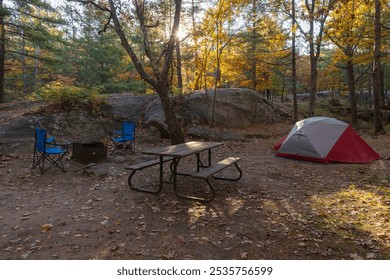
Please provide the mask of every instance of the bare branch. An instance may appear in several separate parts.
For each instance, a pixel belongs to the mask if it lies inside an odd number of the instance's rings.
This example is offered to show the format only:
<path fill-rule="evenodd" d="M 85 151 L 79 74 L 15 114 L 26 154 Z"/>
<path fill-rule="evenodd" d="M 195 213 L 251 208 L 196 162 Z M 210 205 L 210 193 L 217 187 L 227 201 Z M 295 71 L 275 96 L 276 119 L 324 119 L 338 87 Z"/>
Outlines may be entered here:
<path fill-rule="evenodd" d="M 104 25 L 102 30 L 98 31 L 99 36 L 102 33 L 106 32 L 108 28 L 110 25 L 112 18 L 112 14 L 111 10 L 107 7 L 102 6 L 97 3 L 95 2 L 97 1 L 87 0 L 68 0 L 68 2 L 73 2 L 80 3 L 86 5 L 91 5 L 96 8 L 104 12 L 110 13 L 109 14 L 109 16 L 105 24 Z"/>
<path fill-rule="evenodd" d="M 122 29 L 121 25 L 117 16 L 116 9 L 113 0 L 108 0 L 110 5 L 112 19 L 115 27 L 115 29 L 121 41 L 121 43 L 124 48 L 130 57 L 132 61 L 138 72 L 142 78 L 143 79 L 154 87 L 158 87 L 156 82 L 145 70 L 143 66 L 135 52 L 132 47 L 129 43 L 125 34 Z"/>
<path fill-rule="evenodd" d="M 156 58 L 152 50 L 150 41 L 149 40 L 149 33 L 147 25 L 145 23 L 145 10 L 144 1 L 136 0 L 134 0 L 133 3 L 134 4 L 136 9 L 136 13 L 140 26 L 143 36 L 143 41 L 145 53 L 149 60 L 150 61 L 153 72 L 156 77 L 159 78 L 160 76 L 158 65 Z"/>
<path fill-rule="evenodd" d="M 86 5 L 91 5 L 100 10 L 103 11 L 111 13 L 110 9 L 108 7 L 104 7 L 100 5 L 95 1 L 91 0 L 66 0 L 69 2 L 73 2 L 80 3 Z"/>
<path fill-rule="evenodd" d="M 50 61 L 50 59 L 47 59 L 43 57 L 39 57 L 35 55 L 27 53 L 24 53 L 17 51 L 6 50 L 6 53 L 10 54 L 11 56 L 20 61 L 22 61 L 15 56 L 15 55 L 19 55 L 35 59 L 38 59 L 44 61 Z"/>

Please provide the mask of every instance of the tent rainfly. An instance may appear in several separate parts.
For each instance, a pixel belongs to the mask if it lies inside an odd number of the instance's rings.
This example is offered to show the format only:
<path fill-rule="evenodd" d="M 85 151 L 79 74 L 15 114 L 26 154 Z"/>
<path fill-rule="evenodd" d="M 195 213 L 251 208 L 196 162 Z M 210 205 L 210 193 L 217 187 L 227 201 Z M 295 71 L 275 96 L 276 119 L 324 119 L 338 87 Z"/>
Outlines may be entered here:
<path fill-rule="evenodd" d="M 279 142 L 273 148 L 278 151 L 277 156 L 315 162 L 328 163 L 336 162 L 353 163 L 367 163 L 380 158 L 379 154 L 372 149 L 353 129 L 350 125 L 334 118 L 322 117 L 312 117 L 296 122 L 291 131 Z"/>

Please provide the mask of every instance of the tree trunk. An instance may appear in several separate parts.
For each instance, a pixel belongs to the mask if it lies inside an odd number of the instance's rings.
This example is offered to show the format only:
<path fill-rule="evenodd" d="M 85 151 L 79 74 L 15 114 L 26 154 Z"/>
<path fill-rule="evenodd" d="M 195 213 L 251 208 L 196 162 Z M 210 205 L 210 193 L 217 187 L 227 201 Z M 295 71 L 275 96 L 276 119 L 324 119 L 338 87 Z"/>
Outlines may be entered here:
<path fill-rule="evenodd" d="M 368 98 L 367 96 L 368 103 L 370 107 L 373 105 L 372 102 L 372 81 L 371 76 L 368 76 Z"/>
<path fill-rule="evenodd" d="M 182 68 L 181 57 L 180 40 L 181 39 L 177 38 L 176 49 L 176 56 L 177 62 L 176 69 L 177 71 L 178 87 L 180 91 L 181 93 L 183 88 L 182 73 Z"/>
<path fill-rule="evenodd" d="M 159 85 L 155 88 L 160 98 L 165 115 L 166 119 L 166 123 L 167 123 L 170 134 L 172 144 L 179 144 L 185 142 L 185 141 L 181 127 L 181 126 L 176 117 L 174 111 L 174 109 L 170 101 L 169 94 L 170 89 L 167 83 L 164 83 Z"/>
<path fill-rule="evenodd" d="M 25 56 L 26 50 L 25 44 L 24 33 L 22 29 L 22 36 L 23 34 L 22 41 L 22 51 L 21 49 L 22 56 L 21 60 L 22 62 L 23 80 L 23 95 L 26 96 L 27 94 L 27 88 L 28 84 L 27 77 L 27 71 L 26 58 L 26 54 Z"/>
<path fill-rule="evenodd" d="M 221 75 L 220 71 L 221 55 L 222 49 L 221 51 L 220 42 L 220 37 L 219 39 L 220 34 L 219 31 L 221 30 L 219 21 L 217 21 L 216 28 L 216 55 L 217 53 L 216 61 L 217 65 L 216 66 L 216 70 L 214 74 L 214 94 L 212 106 L 211 125 L 211 127 L 214 127 L 215 117 L 215 109 L 217 94 L 217 89 L 220 82 Z"/>
<path fill-rule="evenodd" d="M 328 15 L 335 0 L 328 0 L 326 5 L 325 1 L 320 1 L 320 4 L 317 0 L 305 1 L 306 8 L 309 14 L 309 33 L 305 35 L 308 40 L 310 52 L 310 76 L 310 91 L 309 112 L 309 116 L 315 116 L 315 108 L 317 88 L 317 76 L 318 78 L 317 66 L 321 51 L 321 47 L 324 30 L 324 26 Z"/>
<path fill-rule="evenodd" d="M 314 25 L 314 21 L 315 1 L 313 0 L 311 2 L 311 6 L 309 7 L 308 5 L 308 10 L 310 15 L 309 24 L 309 34 L 308 38 L 309 44 L 310 69 L 310 88 L 309 109 L 309 117 L 313 117 L 315 114 L 315 106 L 317 87 L 317 60 L 315 54 Z"/>
<path fill-rule="evenodd" d="M 38 84 L 39 67 L 39 61 L 38 56 L 39 58 L 39 53 L 40 49 L 39 46 L 36 46 L 35 55 L 36 56 L 35 60 L 35 64 L 34 79 L 33 85 L 34 87 L 34 91 L 37 90 Z"/>
<path fill-rule="evenodd" d="M 351 59 L 349 59 L 347 63 L 348 83 L 349 90 L 350 94 L 351 117 L 351 124 L 356 126 L 358 122 L 357 117 L 357 104 L 356 99 L 355 84 L 354 71 L 354 67 L 353 63 Z"/>
<path fill-rule="evenodd" d="M 5 34 L 4 19 L 5 15 L 2 13 L 0 16 L 0 103 L 4 103 L 5 101 Z M 2 10 L 4 9 L 3 4 L 3 0 L 0 0 L 0 9 Z"/>
<path fill-rule="evenodd" d="M 252 89 L 256 91 L 257 81 L 257 68 L 256 51 L 257 47 L 256 40 L 257 37 L 256 32 L 256 17 L 257 13 L 256 12 L 256 8 L 257 0 L 252 0 L 252 33 L 251 52 L 251 71 L 252 85 Z"/>
<path fill-rule="evenodd" d="M 293 105 L 293 121 L 294 123 L 298 121 L 298 113 L 297 96 L 296 83 L 297 85 L 296 70 L 296 31 L 297 29 L 296 22 L 295 1 L 296 0 L 292 0 L 292 85 Z"/>
<path fill-rule="evenodd" d="M 172 145 L 182 143 L 185 141 L 181 126 L 174 113 L 174 109 L 171 104 L 169 97 L 170 90 L 169 83 L 169 71 L 171 64 L 176 41 L 176 35 L 179 27 L 181 8 L 181 0 L 175 0 L 175 10 L 174 21 L 171 35 L 167 44 L 167 47 L 164 51 L 164 62 L 162 66 L 159 66 L 152 50 L 148 35 L 148 29 L 145 23 L 145 17 L 143 3 L 141 2 L 134 1 L 136 8 L 136 15 L 140 24 L 143 35 L 144 50 L 146 55 L 150 61 L 152 69 L 152 74 L 149 74 L 144 68 L 133 48 L 130 44 L 125 34 L 122 29 L 121 24 L 117 15 L 116 7 L 113 0 L 108 0 L 110 9 L 101 7 L 105 11 L 110 12 L 115 28 L 117 34 L 121 41 L 122 45 L 128 54 L 141 77 L 145 81 L 153 87 L 159 95 L 165 115 L 168 128 L 170 132 Z"/>
<path fill-rule="evenodd" d="M 312 40 L 310 43 L 310 88 L 309 109 L 309 117 L 311 117 L 315 116 L 315 105 L 316 101 L 317 83 L 317 59 L 314 53 L 314 43 Z"/>
<path fill-rule="evenodd" d="M 191 12 L 192 30 L 192 34 L 194 41 L 194 63 L 193 67 L 194 71 L 194 77 L 195 81 L 194 85 L 194 89 L 197 90 L 201 89 L 202 85 L 202 71 L 199 71 L 202 67 L 199 62 L 198 49 L 198 44 L 197 39 L 198 35 L 196 35 L 197 33 L 196 24 L 196 20 L 195 16 L 196 8 L 195 1 L 191 0 Z"/>
<path fill-rule="evenodd" d="M 381 5 L 380 0 L 375 0 L 375 7 L 374 30 L 374 52 L 373 75 L 373 81 L 374 103 L 374 120 L 375 134 L 384 133 L 384 128 L 382 123 L 381 108 L 381 91 L 382 87 L 381 82 L 382 82 L 381 75 L 381 59 L 380 50 L 381 40 L 380 42 L 381 36 L 381 25 L 380 21 L 381 15 Z"/>

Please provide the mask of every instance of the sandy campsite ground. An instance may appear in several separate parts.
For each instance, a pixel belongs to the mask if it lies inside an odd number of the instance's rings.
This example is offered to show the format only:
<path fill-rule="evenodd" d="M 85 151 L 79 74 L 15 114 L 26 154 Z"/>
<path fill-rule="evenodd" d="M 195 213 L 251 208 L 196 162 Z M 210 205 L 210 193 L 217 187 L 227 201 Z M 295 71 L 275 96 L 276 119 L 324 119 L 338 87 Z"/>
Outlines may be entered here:
<path fill-rule="evenodd" d="M 53 169 L 42 175 L 38 169 L 31 169 L 32 152 L 23 151 L 0 154 L 0 173 L 1 181 L 0 204 L 0 259 L 390 259 L 390 137 L 384 135 L 373 137 L 364 133 L 363 137 L 383 158 L 370 164 L 332 164 L 328 165 L 278 158 L 271 147 L 291 128 L 290 123 L 256 126 L 251 132 L 245 131 L 246 138 L 241 141 L 227 141 L 214 152 L 215 160 L 233 156 L 241 157 L 242 179 L 238 182 L 215 181 L 218 190 L 215 200 L 209 204 L 176 198 L 169 184 L 158 196 L 131 191 L 127 184 L 129 172 L 124 169 L 126 165 L 147 159 L 141 152 L 153 145 L 139 144 L 135 155 L 110 156 L 108 161 L 89 167 L 66 158 L 66 174 Z M 157 167 L 148 170 L 138 176 L 136 182 L 157 181 Z M 181 188 L 188 188 L 191 184 L 201 188 L 191 190 L 201 194 L 202 181 L 195 183 L 188 178 L 180 178 Z M 192 162 L 188 160 L 182 165 L 183 169 L 193 167 Z M 161 146 L 168 145 L 166 140 L 155 145 Z M 253 137 L 248 136 L 252 131 Z"/>

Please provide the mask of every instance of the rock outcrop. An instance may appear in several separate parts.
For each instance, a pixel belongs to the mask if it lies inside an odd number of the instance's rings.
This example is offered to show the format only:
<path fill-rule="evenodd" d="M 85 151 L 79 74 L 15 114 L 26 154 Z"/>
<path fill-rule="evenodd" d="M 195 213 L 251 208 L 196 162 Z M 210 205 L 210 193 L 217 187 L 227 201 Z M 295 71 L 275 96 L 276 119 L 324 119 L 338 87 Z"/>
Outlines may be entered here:
<path fill-rule="evenodd" d="M 186 125 L 193 124 L 210 125 L 212 121 L 212 114 L 214 106 L 214 126 L 224 128 L 245 128 L 257 123 L 272 123 L 279 122 L 290 115 L 276 105 L 262 97 L 257 92 L 247 89 L 221 89 L 217 90 L 216 97 L 214 92 L 204 93 L 206 92 L 199 92 L 186 96 L 181 104 L 181 111 L 179 111 L 187 121 Z"/>
<path fill-rule="evenodd" d="M 72 141 L 108 141 L 110 132 L 119 129 L 122 120 L 132 120 L 136 122 L 138 127 L 144 128 L 143 134 L 138 135 L 138 140 L 148 142 L 155 141 L 160 137 L 167 138 L 169 134 L 160 100 L 157 95 L 114 94 L 109 97 L 109 103 L 102 110 L 103 116 L 98 117 L 92 116 L 86 112 L 46 112 L 42 110 L 36 110 L 36 103 L 15 103 L 3 104 L 0 108 L 0 136 L 1 150 L 11 147 L 15 148 L 22 147 L 26 140 L 32 145 L 35 126 L 44 127 L 55 136 L 63 137 Z M 194 132 L 194 126 L 204 126 L 211 125 L 213 105 L 214 107 L 214 126 L 228 129 L 233 128 L 244 129 L 256 123 L 272 123 L 279 122 L 288 117 L 289 113 L 273 103 L 261 97 L 257 92 L 246 89 L 219 89 L 215 96 L 213 92 L 196 92 L 191 94 L 172 97 L 172 101 L 176 115 L 184 127 L 191 133 L 199 133 L 199 128 Z M 228 134 L 228 139 L 235 139 L 235 135 Z"/>

